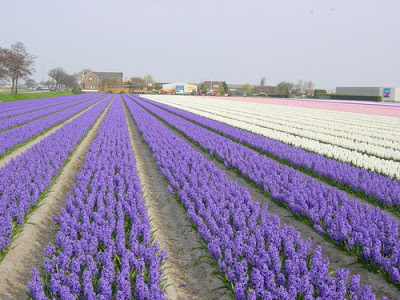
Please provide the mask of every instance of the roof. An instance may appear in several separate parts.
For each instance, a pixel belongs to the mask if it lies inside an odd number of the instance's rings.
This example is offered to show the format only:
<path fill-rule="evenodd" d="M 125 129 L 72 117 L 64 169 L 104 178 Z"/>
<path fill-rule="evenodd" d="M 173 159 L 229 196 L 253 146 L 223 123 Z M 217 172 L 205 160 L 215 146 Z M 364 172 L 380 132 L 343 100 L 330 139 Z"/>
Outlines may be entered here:
<path fill-rule="evenodd" d="M 105 78 L 112 78 L 123 79 L 123 72 L 91 72 L 94 74 L 100 79 Z"/>
<path fill-rule="evenodd" d="M 228 88 L 231 89 L 241 89 L 243 86 L 243 84 L 228 84 Z"/>
<path fill-rule="evenodd" d="M 263 92 L 268 93 L 272 93 L 274 91 L 275 87 L 273 86 L 255 86 L 255 91 L 261 93 Z"/>

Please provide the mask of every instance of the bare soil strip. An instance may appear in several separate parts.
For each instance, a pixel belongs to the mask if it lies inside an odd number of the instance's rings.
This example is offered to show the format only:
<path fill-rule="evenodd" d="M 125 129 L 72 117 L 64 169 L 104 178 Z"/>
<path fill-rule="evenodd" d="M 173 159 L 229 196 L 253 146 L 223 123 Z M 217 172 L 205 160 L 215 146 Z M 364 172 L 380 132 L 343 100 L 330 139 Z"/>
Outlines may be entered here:
<path fill-rule="evenodd" d="M 204 155 L 209 160 L 214 162 L 219 168 L 225 172 L 230 179 L 234 180 L 241 186 L 247 188 L 251 195 L 253 201 L 261 203 L 267 203 L 268 207 L 268 211 L 272 214 L 278 215 L 282 223 L 293 227 L 301 233 L 302 239 L 311 239 L 314 247 L 317 245 L 321 245 L 323 252 L 323 256 L 329 258 L 331 269 L 346 268 L 350 269 L 352 275 L 357 274 L 361 275 L 362 283 L 364 284 L 371 285 L 372 289 L 379 299 L 384 296 L 394 299 L 398 299 L 400 294 L 399 290 L 385 280 L 381 274 L 371 272 L 366 269 L 362 264 L 357 261 L 355 257 L 349 255 L 314 231 L 312 228 L 302 221 L 295 219 L 290 211 L 278 205 L 270 198 L 266 196 L 256 187 L 247 181 L 237 173 L 231 169 L 229 169 L 212 157 L 206 152 L 196 145 L 191 140 L 170 126 L 162 120 L 158 118 L 163 124 L 169 128 L 180 137 L 187 141 L 190 146 Z"/>
<path fill-rule="evenodd" d="M 81 111 L 64 122 L 52 128 L 31 141 L 18 148 L 0 160 L 0 168 L 4 167 L 7 163 L 21 154 L 36 144 L 40 143 L 43 139 L 50 135 L 66 124 L 72 121 L 79 116 L 96 105 L 107 97 L 107 96 L 102 98 L 98 101 Z"/>
<path fill-rule="evenodd" d="M 55 241 L 55 237 L 58 227 L 52 219 L 52 216 L 58 214 L 65 204 L 65 195 L 70 189 L 75 180 L 75 174 L 80 171 L 89 147 L 97 135 L 99 127 L 109 109 L 111 102 L 102 113 L 70 158 L 70 160 L 64 168 L 61 174 L 57 179 L 55 184 L 51 188 L 49 194 L 41 202 L 39 207 L 32 214 L 29 219 L 25 224 L 22 233 L 12 241 L 10 250 L 0 264 L 0 299 L 26 299 L 27 293 L 27 284 L 31 279 L 31 275 L 30 271 L 32 267 L 41 268 L 43 261 L 43 248 Z"/>
<path fill-rule="evenodd" d="M 125 113 L 132 145 L 137 164 L 138 173 L 144 194 L 144 198 L 148 207 L 149 216 L 153 227 L 156 231 L 155 236 L 161 247 L 167 251 L 166 271 L 167 275 L 167 283 L 172 285 L 167 287 L 166 292 L 167 299 L 203 299 L 207 300 L 216 299 L 230 299 L 223 290 L 219 290 L 213 291 L 213 289 L 223 285 L 221 281 L 212 275 L 213 270 L 211 266 L 200 262 L 201 256 L 208 255 L 204 250 L 194 248 L 199 247 L 197 234 L 190 227 L 190 223 L 187 218 L 185 213 L 176 200 L 167 190 L 167 183 L 154 162 L 152 154 L 145 142 L 143 141 L 129 112 L 124 104 Z"/>

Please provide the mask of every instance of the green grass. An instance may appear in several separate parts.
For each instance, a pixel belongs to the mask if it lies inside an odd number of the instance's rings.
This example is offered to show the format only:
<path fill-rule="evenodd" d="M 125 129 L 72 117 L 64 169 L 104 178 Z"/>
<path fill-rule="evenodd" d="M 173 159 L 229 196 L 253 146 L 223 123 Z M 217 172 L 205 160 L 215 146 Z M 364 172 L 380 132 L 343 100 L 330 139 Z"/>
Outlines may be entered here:
<path fill-rule="evenodd" d="M 41 98 L 55 97 L 59 96 L 72 95 L 73 93 L 69 91 L 63 91 L 61 92 L 39 92 L 41 93 L 36 92 L 32 93 L 12 94 L 0 94 L 0 102 L 10 102 L 17 101 L 34 99 Z"/>

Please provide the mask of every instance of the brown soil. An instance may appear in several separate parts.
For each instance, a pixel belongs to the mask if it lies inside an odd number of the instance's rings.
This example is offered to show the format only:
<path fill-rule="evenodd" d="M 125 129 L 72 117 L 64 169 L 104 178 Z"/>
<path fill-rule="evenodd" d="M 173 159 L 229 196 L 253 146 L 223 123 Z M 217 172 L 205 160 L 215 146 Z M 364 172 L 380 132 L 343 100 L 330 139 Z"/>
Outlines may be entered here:
<path fill-rule="evenodd" d="M 152 154 L 146 143 L 142 139 L 130 114 L 126 107 L 125 108 L 132 146 L 136 159 L 138 172 L 144 195 L 152 225 L 155 230 L 156 239 L 167 252 L 166 270 L 167 274 L 167 283 L 171 284 L 166 290 L 166 295 L 168 299 L 203 299 L 207 300 L 216 299 L 230 299 L 223 290 L 212 291 L 217 287 L 222 286 L 222 282 L 218 279 L 212 276 L 213 268 L 208 265 L 199 261 L 203 255 L 207 255 L 206 251 L 195 248 L 200 246 L 197 242 L 198 236 L 190 227 L 190 223 L 187 218 L 185 213 L 176 200 L 167 190 L 167 183 L 154 162 Z"/>
<path fill-rule="evenodd" d="M 32 214 L 25 224 L 20 235 L 12 241 L 10 250 L 0 264 L 0 299 L 26 299 L 27 291 L 27 284 L 31 279 L 31 268 L 35 267 L 39 269 L 42 267 L 43 257 L 43 248 L 55 241 L 55 237 L 58 227 L 52 220 L 52 216 L 58 214 L 65 204 L 65 194 L 70 190 L 71 186 L 75 181 L 75 174 L 80 171 L 87 151 L 92 142 L 95 138 L 100 125 L 104 118 L 111 104 L 109 104 L 103 112 L 80 144 L 70 158 L 70 160 L 52 187 L 48 195 L 41 201 L 40 205 Z M 31 143 L 38 143 L 36 140 Z M 63 125 L 62 123 L 57 129 Z"/>
<path fill-rule="evenodd" d="M 391 284 L 387 282 L 381 274 L 370 272 L 353 256 L 348 255 L 345 251 L 341 250 L 332 243 L 326 240 L 305 223 L 294 218 L 290 211 L 278 205 L 270 198 L 264 195 L 260 189 L 251 184 L 233 170 L 226 167 L 196 145 L 180 133 L 173 129 L 172 130 L 182 138 L 187 141 L 190 146 L 203 154 L 209 160 L 214 162 L 220 169 L 224 171 L 231 180 L 235 180 L 238 185 L 246 188 L 250 193 L 253 200 L 262 203 L 267 203 L 268 207 L 268 211 L 272 214 L 278 215 L 282 224 L 293 226 L 296 230 L 300 232 L 303 240 L 311 239 L 314 246 L 319 245 L 322 247 L 324 257 L 329 258 L 331 269 L 346 268 L 350 269 L 351 275 L 357 274 L 361 275 L 362 284 L 370 285 L 378 298 L 385 296 L 391 299 L 400 299 L 400 293 L 398 289 Z M 171 128 L 164 121 L 163 124 Z"/>
<path fill-rule="evenodd" d="M 0 160 L 0 168 L 4 167 L 7 163 L 36 144 L 37 144 L 45 138 L 56 131 L 63 126 L 68 123 L 72 121 L 83 113 L 91 108 L 98 103 L 106 98 L 105 96 L 98 101 L 75 115 L 71 118 L 64 122 L 54 127 L 53 128 L 24 145 L 18 148 L 14 151 Z"/>

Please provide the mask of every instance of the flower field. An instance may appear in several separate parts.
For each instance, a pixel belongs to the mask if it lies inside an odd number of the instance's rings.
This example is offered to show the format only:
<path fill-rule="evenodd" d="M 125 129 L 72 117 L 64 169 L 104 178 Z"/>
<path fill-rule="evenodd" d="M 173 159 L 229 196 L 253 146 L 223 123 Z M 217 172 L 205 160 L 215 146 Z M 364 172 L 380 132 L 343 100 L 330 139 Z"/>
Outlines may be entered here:
<path fill-rule="evenodd" d="M 66 299 L 400 299 L 400 116 L 395 105 L 341 102 L 329 103 L 284 100 L 186 96 L 84 94 L 0 104 L 0 299 Z"/>

